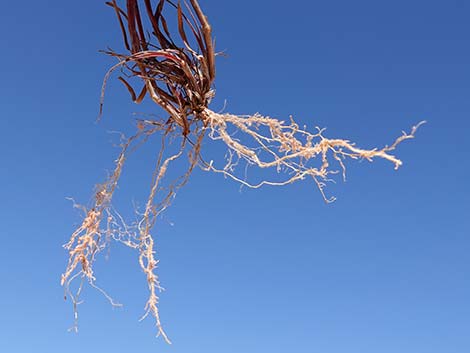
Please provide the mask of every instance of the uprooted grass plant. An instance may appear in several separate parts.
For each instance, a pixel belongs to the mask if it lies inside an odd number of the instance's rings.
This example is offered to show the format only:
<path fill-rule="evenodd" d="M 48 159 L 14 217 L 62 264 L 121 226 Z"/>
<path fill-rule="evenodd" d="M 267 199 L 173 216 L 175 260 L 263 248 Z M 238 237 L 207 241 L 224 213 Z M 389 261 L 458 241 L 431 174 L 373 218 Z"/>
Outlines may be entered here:
<path fill-rule="evenodd" d="M 185 184 L 194 168 L 198 166 L 205 170 L 222 174 L 250 188 L 256 188 L 266 185 L 286 185 L 300 180 L 311 179 L 317 186 L 324 200 L 329 203 L 335 199 L 326 196 L 324 189 L 327 181 L 338 171 L 345 175 L 345 160 L 350 159 L 367 159 L 382 158 L 391 162 L 397 170 L 403 163 L 392 154 L 396 147 L 405 140 L 413 138 L 420 123 L 383 148 L 363 149 L 348 140 L 326 138 L 320 128 L 311 131 L 299 126 L 291 117 L 287 122 L 261 115 L 238 115 L 217 113 L 208 108 L 214 95 L 215 61 L 216 54 L 209 23 L 196 0 L 185 3 L 160 0 L 153 4 L 151 0 L 127 0 L 124 6 L 119 6 L 116 0 L 105 3 L 114 9 L 121 30 L 126 53 L 119 53 L 109 49 L 106 53 L 117 59 L 117 63 L 109 70 L 104 79 L 100 109 L 101 114 L 106 83 L 112 73 L 116 70 L 123 72 L 119 79 L 128 90 L 133 101 L 139 103 L 147 96 L 166 112 L 163 119 L 137 119 L 137 130 L 134 136 L 123 140 L 121 152 L 115 162 L 114 170 L 105 182 L 97 186 L 93 204 L 90 208 L 74 204 L 85 212 L 83 222 L 73 233 L 65 247 L 69 253 L 69 261 L 60 281 L 73 304 L 75 317 L 83 284 L 87 282 L 102 292 L 113 305 L 117 305 L 108 294 L 96 286 L 93 265 L 97 255 L 114 239 L 138 251 L 140 266 L 146 277 L 149 293 L 144 316 L 152 315 L 156 321 L 157 333 L 170 343 L 160 320 L 158 292 L 162 289 L 156 271 L 158 261 L 155 257 L 154 239 L 151 232 L 159 216 L 169 205 L 177 190 Z M 137 147 L 154 137 L 161 138 L 161 146 L 157 154 L 148 198 L 143 211 L 137 213 L 138 220 L 128 225 L 112 206 L 111 202 L 126 160 Z M 228 151 L 226 159 L 221 165 L 204 159 L 201 145 L 206 135 L 209 139 L 222 141 Z M 273 168 L 282 179 L 268 180 L 253 183 L 237 172 L 242 164 L 246 167 Z M 171 163 L 186 156 L 189 167 L 176 179 L 168 181 L 164 178 Z M 178 41 L 172 33 L 166 17 L 168 13 L 174 13 Z M 135 89 L 136 80 L 142 87 L 137 95 Z M 78 289 L 72 290 L 71 285 L 77 279 Z M 170 151 L 166 148 L 169 144 L 178 145 Z"/>

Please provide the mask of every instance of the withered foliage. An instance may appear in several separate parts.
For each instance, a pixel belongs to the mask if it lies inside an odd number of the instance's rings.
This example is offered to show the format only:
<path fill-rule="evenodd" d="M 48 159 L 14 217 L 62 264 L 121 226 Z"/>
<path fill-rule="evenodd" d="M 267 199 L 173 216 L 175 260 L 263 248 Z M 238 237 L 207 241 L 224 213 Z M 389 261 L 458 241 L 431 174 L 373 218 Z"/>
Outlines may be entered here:
<path fill-rule="evenodd" d="M 125 67 L 127 77 L 140 77 L 143 82 L 143 86 L 138 97 L 130 83 L 123 77 L 118 77 L 129 91 L 134 102 L 139 103 L 148 93 L 153 101 L 165 110 L 169 115 L 168 125 L 176 124 L 182 130 L 182 135 L 186 136 L 190 133 L 192 122 L 204 120 L 202 113 L 207 107 L 214 95 L 212 87 L 215 76 L 215 54 L 210 27 L 196 0 L 191 0 L 191 5 L 162 0 L 154 7 L 150 0 L 144 0 L 143 9 L 139 9 L 139 2 L 135 0 L 127 0 L 125 9 L 119 7 L 115 0 L 106 3 L 114 8 L 120 25 L 125 46 L 129 53 L 123 54 L 110 51 L 106 53 L 119 59 L 118 67 Z M 179 40 L 175 42 L 169 30 L 169 26 L 163 14 L 166 5 L 176 9 Z M 142 16 L 147 17 L 151 32 L 145 32 Z M 191 35 L 188 40 L 187 30 Z M 183 12 L 183 5 L 187 13 Z"/>
<path fill-rule="evenodd" d="M 147 96 L 165 111 L 166 116 L 160 120 L 142 119 L 137 121 L 137 133 L 130 138 L 123 138 L 121 152 L 115 163 L 114 171 L 105 182 L 97 187 L 93 205 L 89 208 L 73 204 L 84 211 L 84 219 L 65 246 L 69 253 L 69 261 L 61 282 L 74 305 L 75 329 L 77 324 L 77 306 L 84 281 L 98 289 L 116 306 L 111 297 L 96 285 L 92 267 L 97 254 L 107 247 L 111 239 L 138 250 L 140 266 L 147 278 L 149 294 L 144 317 L 150 314 L 156 319 L 157 333 L 170 343 L 160 321 L 157 292 L 162 289 L 155 271 L 158 263 L 155 257 L 154 239 L 151 232 L 159 215 L 168 207 L 177 190 L 186 183 L 196 165 L 205 170 L 223 174 L 248 187 L 257 188 L 263 185 L 283 185 L 310 178 L 318 187 L 325 201 L 330 202 L 335 199 L 327 197 L 324 191 L 325 184 L 338 170 L 345 176 L 345 160 L 382 158 L 392 162 L 396 169 L 403 163 L 391 153 L 402 141 L 413 138 L 420 124 L 413 127 L 410 133 L 403 133 L 390 145 L 382 148 L 364 149 L 347 140 L 326 138 L 318 127 L 313 133 L 298 125 L 292 118 L 287 122 L 257 114 L 245 116 L 216 113 L 208 108 L 214 95 L 215 57 L 214 44 L 209 23 L 196 0 L 182 3 L 167 0 L 151 1 L 126 0 L 123 6 L 114 0 L 105 3 L 114 9 L 121 31 L 126 52 L 122 53 L 109 50 L 105 52 L 119 61 L 109 70 L 104 79 L 100 109 L 101 114 L 106 83 L 113 71 L 118 69 L 124 74 L 118 78 L 128 90 L 133 101 L 139 103 Z M 124 164 L 130 154 L 154 135 L 160 135 L 161 145 L 158 151 L 148 198 L 144 209 L 137 212 L 137 221 L 127 224 L 111 204 Z M 220 168 L 214 161 L 206 162 L 201 155 L 201 145 L 206 134 L 209 139 L 222 141 L 228 151 L 226 160 Z M 237 171 L 242 163 L 245 167 L 273 168 L 278 178 L 252 183 Z M 188 167 L 176 180 L 164 180 L 169 165 L 183 155 L 188 155 Z M 180 145 L 170 153 L 166 147 L 176 141 Z M 78 289 L 72 291 L 71 284 L 78 279 Z M 168 23 L 168 14 L 174 14 L 174 22 Z M 141 87 L 135 90 L 136 80 Z M 172 23 L 176 29 L 172 32 Z"/>

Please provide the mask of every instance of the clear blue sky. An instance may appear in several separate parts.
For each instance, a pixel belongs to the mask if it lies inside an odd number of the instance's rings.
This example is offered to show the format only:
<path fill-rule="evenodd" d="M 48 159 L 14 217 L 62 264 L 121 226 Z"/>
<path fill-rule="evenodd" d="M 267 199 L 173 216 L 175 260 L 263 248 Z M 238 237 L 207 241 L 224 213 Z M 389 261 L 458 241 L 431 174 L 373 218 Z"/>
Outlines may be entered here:
<path fill-rule="evenodd" d="M 87 287 L 80 310 L 80 333 L 66 332 L 73 320 L 70 302 L 64 302 L 59 280 L 67 259 L 62 247 L 81 218 L 66 199 L 70 195 L 83 204 L 89 202 L 94 184 L 103 180 L 116 155 L 116 137 L 109 130 L 132 131 L 132 113 L 152 108 L 130 104 L 126 90 L 115 80 L 111 80 L 102 123 L 95 124 L 102 76 L 114 61 L 97 52 L 109 46 L 121 50 L 119 29 L 112 10 L 99 1 L 48 1 L 10 2 L 0 16 L 1 73 L 0 98 L 1 160 L 0 185 L 1 231 L 0 352 L 142 352 L 397 353 L 461 353 L 470 351 L 470 251 L 468 134 L 470 130 L 470 2 L 462 0 L 332 1 L 200 1 L 213 26 L 218 50 L 225 50 L 229 56 L 217 59 L 217 98 L 212 106 L 217 111 L 227 99 L 227 111 L 243 114 L 259 112 L 284 118 L 292 114 L 302 123 L 327 127 L 327 136 L 349 138 L 364 147 L 391 142 L 398 134 L 424 118 L 428 122 L 413 141 L 401 145 L 397 153 L 405 164 L 399 171 L 383 161 L 349 163 L 348 181 L 330 185 L 329 192 L 339 199 L 326 206 L 312 183 L 305 182 L 282 188 L 240 191 L 237 183 L 197 170 L 157 227 L 159 272 L 165 291 L 161 297 L 161 316 L 173 346 L 154 338 L 153 320 L 138 322 L 148 292 L 134 252 L 113 243 L 108 260 L 99 260 L 95 271 L 101 285 L 126 306 L 121 310 L 113 310 L 99 293 Z M 148 150 L 137 157 L 123 176 L 124 185 L 115 205 L 129 215 L 132 199 L 143 201 L 153 160 Z"/>

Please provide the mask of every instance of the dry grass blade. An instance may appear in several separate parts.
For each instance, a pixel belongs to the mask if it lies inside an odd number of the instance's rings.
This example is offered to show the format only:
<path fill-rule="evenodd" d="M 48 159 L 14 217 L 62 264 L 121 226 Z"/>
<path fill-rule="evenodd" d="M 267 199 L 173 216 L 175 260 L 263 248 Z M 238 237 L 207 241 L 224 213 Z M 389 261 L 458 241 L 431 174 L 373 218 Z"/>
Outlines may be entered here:
<path fill-rule="evenodd" d="M 60 281 L 74 304 L 75 318 L 83 281 L 98 289 L 113 303 L 112 298 L 96 286 L 92 266 L 98 253 L 104 250 L 111 239 L 138 250 L 140 266 L 145 274 L 149 291 L 144 317 L 150 314 L 155 318 L 157 333 L 170 343 L 160 320 L 158 291 L 162 289 L 156 271 L 155 245 L 152 231 L 159 215 L 168 207 L 178 189 L 185 184 L 197 164 L 205 170 L 223 174 L 248 187 L 257 188 L 266 185 L 280 186 L 306 179 L 312 179 L 328 203 L 335 199 L 326 195 L 324 189 L 326 184 L 339 169 L 345 177 L 347 159 L 367 159 L 382 158 L 392 163 L 396 170 L 403 163 L 392 153 L 401 142 L 413 138 L 421 122 L 389 145 L 382 148 L 363 149 L 348 140 L 326 138 L 319 127 L 313 132 L 301 127 L 292 119 L 288 122 L 257 114 L 245 116 L 216 113 L 208 108 L 214 95 L 213 84 L 215 77 L 215 52 L 210 25 L 197 0 L 192 0 L 183 7 L 180 1 L 158 0 L 154 6 L 151 0 L 145 0 L 141 11 L 138 0 L 125 0 L 125 6 L 119 6 L 116 0 L 105 3 L 114 8 L 127 52 L 121 54 L 111 50 L 106 53 L 119 60 L 104 77 L 100 106 L 101 113 L 106 83 L 112 72 L 120 68 L 126 78 L 119 77 L 135 103 L 139 103 L 147 96 L 168 115 L 160 120 L 143 119 L 137 122 L 138 132 L 130 138 L 123 139 L 121 152 L 115 163 L 114 171 L 104 183 L 98 186 L 93 205 L 89 208 L 79 206 L 84 212 L 84 219 L 65 246 L 69 253 L 69 261 Z M 157 156 L 148 198 L 143 212 L 137 214 L 138 220 L 128 225 L 111 204 L 125 162 L 132 152 L 156 134 L 161 136 L 161 146 Z M 205 135 L 215 141 L 221 141 L 228 150 L 227 158 L 221 168 L 214 161 L 206 162 L 202 156 L 201 147 Z M 248 181 L 244 175 L 238 175 L 236 167 L 240 164 L 274 170 L 282 177 L 275 180 Z M 171 164 L 187 153 L 189 165 L 183 174 L 174 180 L 167 181 L 165 177 Z M 177 37 L 173 36 L 165 17 L 174 12 Z M 176 141 L 180 144 L 172 154 L 167 149 L 168 144 Z M 75 293 L 71 288 L 72 282 L 80 277 L 81 281 Z M 133 86 L 135 81 L 143 87 L 138 96 Z M 147 35 L 146 27 L 151 27 Z"/>

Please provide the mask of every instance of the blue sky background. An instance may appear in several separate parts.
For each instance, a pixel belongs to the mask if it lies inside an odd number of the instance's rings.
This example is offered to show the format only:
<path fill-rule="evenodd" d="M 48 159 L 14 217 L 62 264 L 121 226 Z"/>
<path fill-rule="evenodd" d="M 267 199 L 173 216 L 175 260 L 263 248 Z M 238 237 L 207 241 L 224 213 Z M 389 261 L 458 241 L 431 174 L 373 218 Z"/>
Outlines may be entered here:
<path fill-rule="evenodd" d="M 126 306 L 115 311 L 98 292 L 87 287 L 80 307 L 80 334 L 67 333 L 73 318 L 70 302 L 64 302 L 59 279 L 66 263 L 66 252 L 61 248 L 80 219 L 66 196 L 87 204 L 95 184 L 104 179 L 118 151 L 113 146 L 117 138 L 108 130 L 132 131 L 133 112 L 157 110 L 150 105 L 134 106 L 119 81 L 111 79 L 102 123 L 95 124 L 102 76 L 114 61 L 97 52 L 109 46 L 121 50 L 119 29 L 112 10 L 99 1 L 50 1 L 10 2 L 0 15 L 1 74 L 0 97 L 1 160 L 0 185 L 1 233 L 0 352 L 209 352 L 428 353 L 460 353 L 470 351 L 470 251 L 468 134 L 470 127 L 470 2 L 462 0 L 332 1 L 200 1 L 213 26 L 218 50 L 225 50 L 229 56 L 217 59 L 217 98 L 211 107 L 218 111 L 227 99 L 227 111 L 243 114 L 259 112 L 286 119 L 292 113 L 303 125 L 328 127 L 326 136 L 350 138 L 365 148 L 391 142 L 401 131 L 424 119 L 428 122 L 411 142 L 403 143 L 397 152 L 405 165 L 397 172 L 385 161 L 349 163 L 347 183 L 331 184 L 328 191 L 339 199 L 327 206 L 312 183 L 304 182 L 282 188 L 241 191 L 236 183 L 197 169 L 157 227 L 159 272 L 165 291 L 161 297 L 161 318 L 173 343 L 171 347 L 155 337 L 152 319 L 138 323 L 148 291 L 133 251 L 112 243 L 109 260 L 101 259 L 95 269 L 100 285 Z M 142 201 L 148 189 L 153 151 L 144 151 L 128 164 L 116 206 L 129 215 L 133 198 Z"/>

